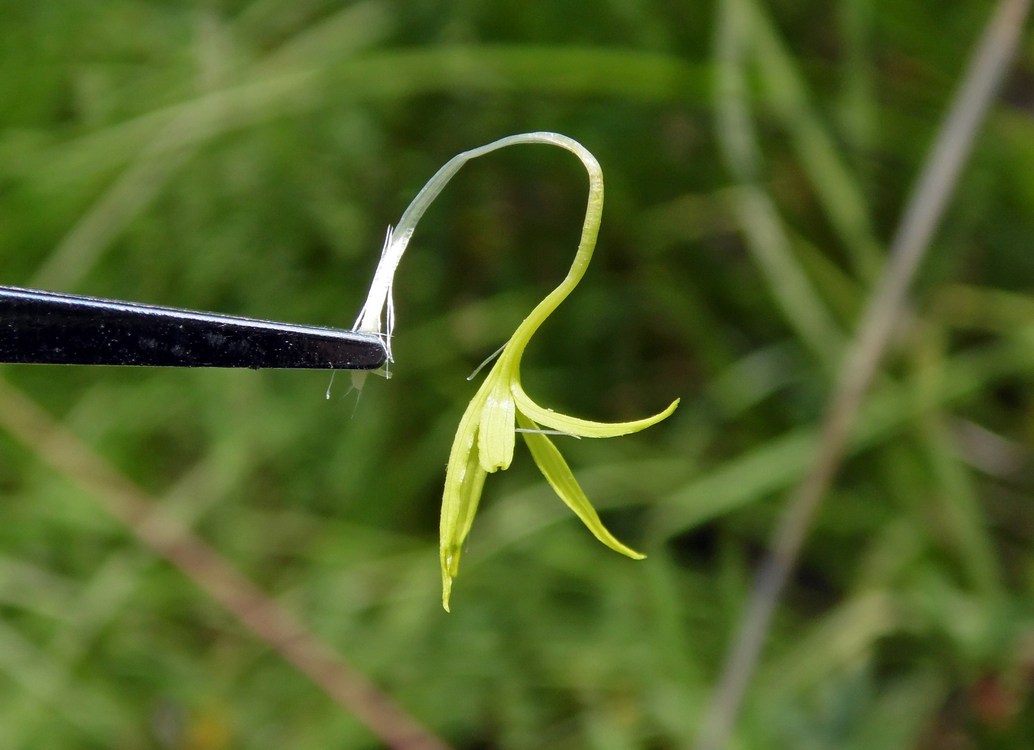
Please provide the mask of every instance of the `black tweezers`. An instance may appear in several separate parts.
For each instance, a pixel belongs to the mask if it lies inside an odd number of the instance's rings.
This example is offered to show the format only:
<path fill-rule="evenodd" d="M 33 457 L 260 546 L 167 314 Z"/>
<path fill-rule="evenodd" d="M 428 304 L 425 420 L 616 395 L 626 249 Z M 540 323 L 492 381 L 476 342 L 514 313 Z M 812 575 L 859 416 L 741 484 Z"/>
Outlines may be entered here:
<path fill-rule="evenodd" d="M 167 367 L 263 368 L 370 370 L 382 366 L 386 359 L 385 347 L 377 336 L 346 330 L 284 323 L 74 295 L 0 286 L 0 362 L 76 365 L 121 365 Z"/>

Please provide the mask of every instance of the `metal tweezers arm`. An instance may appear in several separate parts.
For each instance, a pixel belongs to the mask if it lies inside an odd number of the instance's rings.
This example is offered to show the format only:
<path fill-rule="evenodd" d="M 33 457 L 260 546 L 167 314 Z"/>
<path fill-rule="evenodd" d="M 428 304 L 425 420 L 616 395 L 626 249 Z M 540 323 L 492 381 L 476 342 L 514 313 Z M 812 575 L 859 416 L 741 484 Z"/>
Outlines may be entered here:
<path fill-rule="evenodd" d="M 270 368 L 369 370 L 382 366 L 387 358 L 384 346 L 376 336 L 348 330 L 298 325 L 90 297 L 0 286 L 0 362 L 78 365 L 121 365 L 171 367 Z"/>

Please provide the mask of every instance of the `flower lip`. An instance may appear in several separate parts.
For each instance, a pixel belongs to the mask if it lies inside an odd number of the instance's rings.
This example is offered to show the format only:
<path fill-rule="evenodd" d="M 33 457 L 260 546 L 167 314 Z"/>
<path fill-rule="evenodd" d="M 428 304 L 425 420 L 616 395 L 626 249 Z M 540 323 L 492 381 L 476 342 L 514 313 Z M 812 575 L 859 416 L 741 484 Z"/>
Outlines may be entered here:
<path fill-rule="evenodd" d="M 485 471 L 490 473 L 509 468 L 512 460 L 515 444 L 515 424 L 516 408 L 511 385 L 508 378 L 501 376 L 485 382 L 492 382 L 482 408 L 479 426 L 478 445 L 480 464 Z"/>

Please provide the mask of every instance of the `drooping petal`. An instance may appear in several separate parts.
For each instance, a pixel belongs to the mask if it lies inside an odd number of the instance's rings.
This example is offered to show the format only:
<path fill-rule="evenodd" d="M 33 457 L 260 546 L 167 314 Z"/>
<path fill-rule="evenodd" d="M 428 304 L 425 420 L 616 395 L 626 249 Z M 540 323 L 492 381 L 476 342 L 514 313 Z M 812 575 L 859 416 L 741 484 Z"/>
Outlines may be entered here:
<path fill-rule="evenodd" d="M 508 469 L 512 461 L 515 443 L 515 407 L 509 379 L 504 377 L 497 365 L 489 374 L 484 385 L 487 390 L 480 417 L 478 438 L 480 466 L 488 473 Z"/>
<path fill-rule="evenodd" d="M 633 421 L 609 423 L 582 419 L 559 413 L 542 407 L 533 401 L 525 392 L 519 382 L 515 382 L 512 387 L 513 396 L 518 410 L 533 421 L 545 427 L 564 433 L 580 437 L 595 438 L 617 437 L 643 430 L 670 416 L 679 404 L 679 399 L 674 400 L 665 410 L 649 417 Z"/>
<path fill-rule="evenodd" d="M 454 532 L 448 534 L 443 527 L 440 536 L 440 558 L 442 578 L 442 604 L 445 611 L 450 611 L 450 601 L 452 581 L 458 574 L 462 547 L 471 529 L 473 520 L 478 506 L 487 474 L 479 464 L 476 451 L 471 453 L 467 466 L 467 474 L 464 481 L 456 488 L 456 501 L 459 511 L 455 520 Z"/>
<path fill-rule="evenodd" d="M 478 418 L 482 401 L 476 396 L 463 415 L 453 443 L 447 468 L 440 519 L 440 558 L 443 590 L 442 601 L 444 609 L 448 612 L 452 580 L 458 574 L 459 562 L 463 544 L 470 531 L 485 481 L 486 473 L 480 464 L 477 444 Z"/>
<path fill-rule="evenodd" d="M 558 450 L 547 436 L 539 432 L 525 432 L 521 433 L 531 453 L 536 464 L 556 493 L 581 520 L 599 541 L 612 549 L 633 559 L 642 559 L 646 556 L 634 550 L 620 542 L 607 530 L 568 466 Z M 536 430 L 538 425 L 518 411 L 517 422 L 525 430 Z"/>

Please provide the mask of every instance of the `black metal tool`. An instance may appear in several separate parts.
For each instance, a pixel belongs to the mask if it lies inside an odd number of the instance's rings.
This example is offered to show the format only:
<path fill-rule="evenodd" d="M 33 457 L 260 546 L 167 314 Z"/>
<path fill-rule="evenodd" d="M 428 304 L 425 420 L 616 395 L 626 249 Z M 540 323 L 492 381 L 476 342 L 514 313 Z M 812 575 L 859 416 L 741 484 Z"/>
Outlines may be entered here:
<path fill-rule="evenodd" d="M 354 331 L 283 323 L 75 295 L 0 286 L 0 362 L 78 365 L 118 365 L 172 367 L 275 368 L 366 370 L 379 368 L 386 360 L 386 350 L 379 337 Z"/>

